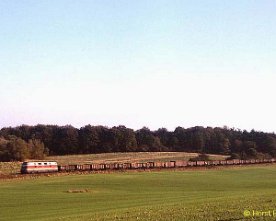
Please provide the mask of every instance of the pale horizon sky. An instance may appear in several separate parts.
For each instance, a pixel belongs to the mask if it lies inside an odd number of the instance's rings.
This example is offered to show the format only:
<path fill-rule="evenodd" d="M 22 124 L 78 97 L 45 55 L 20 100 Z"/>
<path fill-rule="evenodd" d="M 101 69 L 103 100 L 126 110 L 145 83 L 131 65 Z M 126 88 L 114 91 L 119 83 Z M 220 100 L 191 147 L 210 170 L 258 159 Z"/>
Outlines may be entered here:
<path fill-rule="evenodd" d="M 146 126 L 153 130 L 163 127 L 172 130 L 179 125 L 186 128 L 194 126 L 231 127 L 249 130 L 253 129 L 268 132 L 276 132 L 276 105 L 274 99 L 276 92 L 275 84 L 276 80 L 276 1 L 272 0 L 197 0 L 193 1 L 177 0 L 141 0 L 137 1 L 121 0 L 61 0 L 57 1 L 51 0 L 36 1 L 32 0 L 0 0 L 0 128 L 10 126 L 45 124 L 65 125 L 70 124 L 78 128 L 88 124 L 110 126 L 124 125 L 136 129 Z"/>

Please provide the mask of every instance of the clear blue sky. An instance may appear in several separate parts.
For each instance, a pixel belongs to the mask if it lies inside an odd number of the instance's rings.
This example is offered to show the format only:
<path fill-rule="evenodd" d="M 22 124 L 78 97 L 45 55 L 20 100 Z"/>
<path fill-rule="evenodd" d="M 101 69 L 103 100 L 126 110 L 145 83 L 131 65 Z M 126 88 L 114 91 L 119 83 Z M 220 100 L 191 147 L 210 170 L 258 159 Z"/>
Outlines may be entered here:
<path fill-rule="evenodd" d="M 276 106 L 275 101 L 276 85 L 276 1 L 272 0 L 204 0 L 200 1 L 168 0 L 133 1 L 107 0 L 61 0 L 57 1 L 17 0 L 0 0 L 0 127 L 24 124 L 71 124 L 78 127 L 88 124 L 99 124 L 109 126 L 122 124 L 135 129 L 145 126 L 155 129 L 159 127 L 166 127 L 171 130 L 178 126 L 188 127 L 197 125 L 208 126 L 228 126 L 251 130 L 276 131 Z"/>

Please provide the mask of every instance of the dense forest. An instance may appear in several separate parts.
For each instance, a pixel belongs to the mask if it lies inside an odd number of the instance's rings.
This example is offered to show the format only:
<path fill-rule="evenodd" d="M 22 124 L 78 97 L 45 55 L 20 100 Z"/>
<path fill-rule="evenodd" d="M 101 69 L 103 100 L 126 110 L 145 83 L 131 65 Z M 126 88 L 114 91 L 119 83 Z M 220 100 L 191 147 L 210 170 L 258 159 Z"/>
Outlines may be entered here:
<path fill-rule="evenodd" d="M 124 126 L 119 126 L 110 128 L 102 126 L 95 126 L 87 125 L 79 129 L 72 126 L 41 125 L 31 126 L 23 125 L 18 127 L 9 127 L 0 129 L 0 161 L 19 160 L 23 160 L 27 158 L 33 158 L 40 159 L 47 155 L 83 154 L 90 153 L 123 152 L 168 151 L 176 151 L 221 154 L 227 154 L 234 158 L 244 159 L 255 158 L 263 158 L 276 157 L 276 135 L 273 133 L 258 132 L 253 130 L 249 132 L 226 127 L 222 128 L 200 127 L 199 126 L 186 129 L 178 126 L 174 131 L 169 131 L 165 128 L 161 128 L 155 131 L 152 131 L 145 127 L 135 131 Z"/>

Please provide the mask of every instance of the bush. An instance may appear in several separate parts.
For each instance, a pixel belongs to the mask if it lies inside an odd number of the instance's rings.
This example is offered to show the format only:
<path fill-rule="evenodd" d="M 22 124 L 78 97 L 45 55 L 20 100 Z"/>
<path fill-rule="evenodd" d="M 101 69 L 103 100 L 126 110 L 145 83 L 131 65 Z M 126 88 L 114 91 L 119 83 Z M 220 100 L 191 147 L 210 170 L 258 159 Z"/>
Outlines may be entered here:
<path fill-rule="evenodd" d="M 200 154 L 196 157 L 190 159 L 190 161 L 210 161 L 210 158 L 207 154 L 203 153 L 204 154 Z"/>
<path fill-rule="evenodd" d="M 26 159 L 30 158 L 30 151 L 28 145 L 25 141 L 20 138 L 14 138 L 16 139 L 12 139 L 7 145 L 8 157 L 10 161 L 23 161 Z"/>
<path fill-rule="evenodd" d="M 30 142 L 26 143 L 23 139 L 13 136 L 12 136 L 7 139 L 0 138 L 0 161 L 6 161 L 4 162 L 11 161 L 23 161 L 27 159 L 44 159 L 44 158 L 47 153 L 47 149 L 45 148 L 43 143 L 39 140 L 33 139 L 28 141 Z"/>
<path fill-rule="evenodd" d="M 232 153 L 230 157 L 227 158 L 227 160 L 237 159 L 241 159 L 240 155 L 237 153 Z"/>

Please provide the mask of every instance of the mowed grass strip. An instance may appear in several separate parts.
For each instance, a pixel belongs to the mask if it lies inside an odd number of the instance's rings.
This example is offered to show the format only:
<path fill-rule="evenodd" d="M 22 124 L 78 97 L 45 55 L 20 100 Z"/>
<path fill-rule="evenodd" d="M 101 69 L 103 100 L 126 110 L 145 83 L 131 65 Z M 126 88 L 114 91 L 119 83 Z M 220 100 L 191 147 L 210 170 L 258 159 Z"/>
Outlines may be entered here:
<path fill-rule="evenodd" d="M 76 220 L 80 221 L 89 220 L 186 220 L 245 220 L 243 210 L 276 210 L 276 165 L 255 167 L 245 167 L 230 169 L 195 171 L 166 171 L 156 172 L 97 174 L 64 176 L 56 177 L 42 177 L 34 179 L 20 180 L 5 180 L 0 182 L 0 220 L 62 220 L 69 221 Z M 255 220 L 274 220 L 276 217 L 259 217 Z"/>

